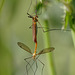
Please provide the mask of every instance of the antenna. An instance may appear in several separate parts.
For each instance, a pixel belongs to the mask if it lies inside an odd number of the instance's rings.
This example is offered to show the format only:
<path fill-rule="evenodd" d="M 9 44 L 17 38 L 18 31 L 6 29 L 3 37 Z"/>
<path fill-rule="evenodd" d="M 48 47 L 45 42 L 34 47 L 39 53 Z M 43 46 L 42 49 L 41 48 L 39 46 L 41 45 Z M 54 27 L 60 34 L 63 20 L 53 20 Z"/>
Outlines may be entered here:
<path fill-rule="evenodd" d="M 27 11 L 27 15 L 29 11 L 32 4 L 32 0 L 31 0 L 30 5 Z"/>

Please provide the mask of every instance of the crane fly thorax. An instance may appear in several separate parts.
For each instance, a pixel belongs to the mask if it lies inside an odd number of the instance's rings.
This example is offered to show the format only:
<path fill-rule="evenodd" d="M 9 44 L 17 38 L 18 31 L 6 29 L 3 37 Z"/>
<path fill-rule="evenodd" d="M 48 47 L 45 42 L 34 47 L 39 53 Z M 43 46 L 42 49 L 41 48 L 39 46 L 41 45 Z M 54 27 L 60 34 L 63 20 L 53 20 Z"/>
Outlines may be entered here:
<path fill-rule="evenodd" d="M 33 21 L 36 22 L 38 22 L 38 18 L 35 16 L 34 18 L 33 16 Z"/>
<path fill-rule="evenodd" d="M 34 56 L 32 57 L 35 61 L 36 58 L 36 55 L 38 54 L 34 53 L 32 55 Z"/>

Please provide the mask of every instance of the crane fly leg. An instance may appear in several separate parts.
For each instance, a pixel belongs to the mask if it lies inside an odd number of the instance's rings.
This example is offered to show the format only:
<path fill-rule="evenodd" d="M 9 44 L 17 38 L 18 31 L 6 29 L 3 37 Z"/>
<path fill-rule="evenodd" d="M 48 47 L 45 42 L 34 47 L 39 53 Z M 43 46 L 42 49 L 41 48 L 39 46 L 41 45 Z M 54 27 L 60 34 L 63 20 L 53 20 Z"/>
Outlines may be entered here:
<path fill-rule="evenodd" d="M 43 64 L 41 75 L 43 75 L 43 71 L 45 64 L 38 59 L 39 61 L 40 62 L 41 62 L 42 66 Z"/>
<path fill-rule="evenodd" d="M 29 62 L 33 59 L 31 59 L 28 63 L 27 59 L 33 58 L 31 57 L 23 59 L 27 62 L 26 69 L 27 75 L 28 75 L 28 73 L 29 69 L 28 68 L 27 70 L 28 64 L 34 73 L 34 70 L 33 69 Z"/>
<path fill-rule="evenodd" d="M 28 28 L 31 29 L 32 29 L 32 25 Z"/>
<path fill-rule="evenodd" d="M 41 27 L 39 28 L 42 28 L 43 32 L 46 32 L 56 30 L 68 31 L 72 31 L 69 29 L 63 30 L 60 28 L 55 29 L 51 29 L 47 28 L 49 30 L 44 31 L 43 27 L 42 26 L 38 20 L 38 24 L 39 23 Z"/>
<path fill-rule="evenodd" d="M 38 22 L 40 25 L 43 31 L 44 32 L 45 32 L 43 28 L 42 27 L 42 26 L 39 21 Z"/>
<path fill-rule="evenodd" d="M 35 75 L 38 67 L 37 62 L 38 61 L 34 61 L 36 62 L 36 68 L 34 74 Z"/>

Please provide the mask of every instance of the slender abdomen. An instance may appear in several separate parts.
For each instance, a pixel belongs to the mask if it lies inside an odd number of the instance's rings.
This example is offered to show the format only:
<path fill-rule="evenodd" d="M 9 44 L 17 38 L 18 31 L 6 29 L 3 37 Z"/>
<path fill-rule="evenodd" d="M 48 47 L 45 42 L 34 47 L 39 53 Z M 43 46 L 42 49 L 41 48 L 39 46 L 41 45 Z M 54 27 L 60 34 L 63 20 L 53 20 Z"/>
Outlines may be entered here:
<path fill-rule="evenodd" d="M 33 40 L 36 44 L 37 40 L 37 23 L 35 21 L 32 26 L 33 34 Z"/>

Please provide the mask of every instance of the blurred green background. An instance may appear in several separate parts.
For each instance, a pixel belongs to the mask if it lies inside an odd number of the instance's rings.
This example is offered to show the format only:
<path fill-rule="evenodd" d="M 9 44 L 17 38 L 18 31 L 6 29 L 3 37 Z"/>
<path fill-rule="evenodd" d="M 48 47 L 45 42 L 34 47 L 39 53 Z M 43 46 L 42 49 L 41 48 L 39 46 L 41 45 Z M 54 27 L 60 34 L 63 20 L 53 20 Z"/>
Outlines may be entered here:
<path fill-rule="evenodd" d="M 32 19 L 29 19 L 27 15 L 27 11 L 30 4 L 31 0 L 4 0 L 4 2 L 3 6 L 1 10 L 0 17 L 0 75 L 26 75 L 25 72 L 26 64 L 28 64 L 24 61 L 24 57 L 25 58 L 30 56 L 30 54 L 21 49 L 17 44 L 18 41 L 22 42 L 27 45 L 27 46 L 31 48 L 31 49 L 33 53 L 35 44 L 33 41 L 32 36 L 32 29 L 28 29 L 30 28 L 28 27 L 32 25 Z M 51 31 L 50 33 L 49 31 L 50 37 L 50 43 L 52 47 L 55 47 L 55 51 L 53 53 L 52 51 L 54 64 L 55 71 L 55 75 L 75 75 L 75 52 L 73 40 L 72 35 L 73 34 L 69 31 L 66 32 L 62 31 Z M 62 19 L 61 16 L 64 15 L 63 9 L 61 8 L 63 5 L 63 4 L 54 0 L 51 0 L 52 3 L 49 4 L 47 8 L 46 12 L 42 12 L 41 16 L 40 14 L 39 16 L 39 20 L 40 22 L 43 26 L 44 28 L 43 17 L 46 18 L 46 16 L 49 20 L 49 23 L 50 27 L 55 28 L 61 28 L 62 23 Z M 46 47 L 45 46 L 44 38 L 45 40 L 44 34 L 47 34 L 43 32 L 42 29 L 38 29 L 38 35 L 37 33 L 38 43 L 38 47 L 37 52 L 38 52 Z M 43 55 L 41 55 L 39 59 L 45 64 L 45 66 L 43 75 L 49 75 L 49 69 L 47 55 L 45 54 Z M 33 11 L 34 8 L 34 0 L 32 0 L 33 2 L 32 6 L 30 10 L 31 11 Z M 41 74 L 40 69 L 42 68 L 39 68 L 36 74 L 37 75 L 41 75 L 40 72 Z M 38 67 L 41 66 L 43 66 L 39 63 L 38 62 Z M 75 1 L 73 1 L 73 6 L 75 2 Z M 0 0 L 0 5 L 1 3 L 1 1 L 3 0 Z M 32 74 L 30 73 L 32 75 L 34 74 L 32 72 Z"/>

